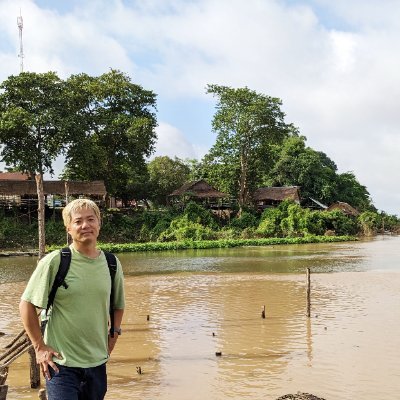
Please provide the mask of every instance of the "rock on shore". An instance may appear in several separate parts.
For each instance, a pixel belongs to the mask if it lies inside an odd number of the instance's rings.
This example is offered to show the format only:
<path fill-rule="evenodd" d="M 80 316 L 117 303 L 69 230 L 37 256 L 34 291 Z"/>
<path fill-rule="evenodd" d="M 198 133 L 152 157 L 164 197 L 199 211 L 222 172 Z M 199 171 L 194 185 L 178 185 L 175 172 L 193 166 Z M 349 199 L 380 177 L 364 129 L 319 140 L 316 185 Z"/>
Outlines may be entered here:
<path fill-rule="evenodd" d="M 324 399 L 311 394 L 306 393 L 302 393 L 298 392 L 297 394 L 289 394 L 282 396 L 275 400 L 326 400 Z"/>

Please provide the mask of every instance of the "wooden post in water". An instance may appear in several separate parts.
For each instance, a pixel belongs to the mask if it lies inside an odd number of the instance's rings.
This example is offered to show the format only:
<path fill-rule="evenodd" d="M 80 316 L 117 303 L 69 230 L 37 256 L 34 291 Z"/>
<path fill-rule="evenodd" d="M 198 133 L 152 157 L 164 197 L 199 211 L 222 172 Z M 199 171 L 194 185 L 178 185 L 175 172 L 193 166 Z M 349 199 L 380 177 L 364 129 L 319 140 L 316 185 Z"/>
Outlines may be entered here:
<path fill-rule="evenodd" d="M 31 388 L 38 388 L 40 385 L 40 370 L 39 366 L 36 361 L 36 358 L 35 351 L 32 346 L 28 351 L 30 363 L 30 384 Z"/>
<path fill-rule="evenodd" d="M 0 400 L 6 400 L 7 397 L 8 387 L 7 385 L 0 385 Z"/>
<path fill-rule="evenodd" d="M 306 271 L 307 288 L 306 292 L 307 302 L 307 317 L 310 318 L 311 310 L 311 287 L 310 274 L 310 268 L 307 268 Z"/>
<path fill-rule="evenodd" d="M 0 400 L 6 400 L 7 397 L 8 387 L 5 383 L 8 375 L 8 367 L 4 367 L 6 368 L 0 368 Z"/>

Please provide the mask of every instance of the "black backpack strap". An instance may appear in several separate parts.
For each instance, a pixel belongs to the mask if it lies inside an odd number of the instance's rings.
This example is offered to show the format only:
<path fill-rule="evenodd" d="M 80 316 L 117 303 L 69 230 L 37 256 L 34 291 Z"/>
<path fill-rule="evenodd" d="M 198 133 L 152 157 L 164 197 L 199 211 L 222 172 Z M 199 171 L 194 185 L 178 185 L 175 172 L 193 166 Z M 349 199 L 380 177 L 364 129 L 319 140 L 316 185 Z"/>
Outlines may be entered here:
<path fill-rule="evenodd" d="M 114 322 L 114 280 L 117 269 L 117 261 L 115 255 L 109 252 L 104 251 L 104 252 L 107 262 L 110 274 L 111 280 L 111 285 L 110 302 L 109 306 L 110 322 L 110 333 L 111 337 L 114 337 L 114 327 L 115 329 Z"/>
<path fill-rule="evenodd" d="M 60 286 L 69 287 L 65 282 L 65 278 L 68 272 L 71 261 L 71 251 L 69 247 L 66 247 L 60 250 L 60 262 L 58 270 L 54 281 L 48 297 L 48 303 L 46 309 L 46 316 L 48 312 L 54 301 L 55 297 L 57 291 Z"/>

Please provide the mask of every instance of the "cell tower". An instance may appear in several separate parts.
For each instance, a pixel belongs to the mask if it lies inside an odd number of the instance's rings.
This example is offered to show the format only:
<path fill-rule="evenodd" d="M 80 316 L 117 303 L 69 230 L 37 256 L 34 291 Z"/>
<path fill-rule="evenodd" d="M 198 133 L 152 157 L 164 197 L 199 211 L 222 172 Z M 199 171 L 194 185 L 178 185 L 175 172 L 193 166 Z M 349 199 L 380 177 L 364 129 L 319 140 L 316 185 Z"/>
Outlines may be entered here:
<path fill-rule="evenodd" d="M 19 31 L 20 50 L 18 57 L 20 58 L 20 71 L 22 74 L 23 70 L 23 58 L 24 60 L 23 47 L 22 35 L 23 25 L 23 21 L 22 16 L 20 11 L 20 15 L 21 16 L 17 17 L 17 24 Z"/>

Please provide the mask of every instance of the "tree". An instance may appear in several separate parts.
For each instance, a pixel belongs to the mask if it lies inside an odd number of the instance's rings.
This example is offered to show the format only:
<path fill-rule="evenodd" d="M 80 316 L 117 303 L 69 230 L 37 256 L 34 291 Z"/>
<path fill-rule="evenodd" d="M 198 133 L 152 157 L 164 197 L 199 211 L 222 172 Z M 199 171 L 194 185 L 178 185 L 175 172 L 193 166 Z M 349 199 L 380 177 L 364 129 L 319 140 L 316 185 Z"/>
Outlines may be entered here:
<path fill-rule="evenodd" d="M 306 138 L 303 136 L 293 135 L 285 140 L 279 148 L 275 165 L 266 175 L 265 179 L 271 186 L 300 186 L 302 197 L 306 199 L 310 197 L 329 204 L 335 201 L 337 189 L 336 184 L 336 172 L 337 168 L 335 164 L 327 155 L 322 152 L 318 152 L 305 145 Z"/>
<path fill-rule="evenodd" d="M 269 184 L 275 186 L 300 186 L 302 197 L 307 200 L 310 196 L 328 205 L 337 201 L 347 202 L 361 211 L 373 208 L 369 194 L 365 186 L 360 184 L 352 172 L 338 174 L 336 165 L 325 153 L 316 151 L 305 144 L 306 140 L 304 136 L 293 135 L 285 140 L 279 148 L 277 152 L 277 159 L 274 167 L 265 175 L 265 181 Z"/>
<path fill-rule="evenodd" d="M 245 88 L 234 89 L 229 87 L 216 85 L 207 85 L 207 93 L 213 94 L 217 99 L 216 111 L 212 123 L 212 130 L 217 133 L 216 142 L 204 160 L 206 164 L 213 167 L 208 168 L 208 172 L 213 170 L 218 176 L 219 180 L 225 182 L 225 187 L 218 185 L 220 190 L 226 190 L 228 185 L 238 195 L 238 202 L 241 210 L 249 201 L 250 191 L 255 188 L 260 178 L 260 173 L 267 168 L 271 161 L 270 157 L 271 147 L 274 143 L 279 143 L 295 129 L 284 122 L 284 113 L 280 110 L 281 103 L 280 99 L 267 96 Z"/>
<path fill-rule="evenodd" d="M 147 164 L 150 178 L 150 185 L 152 189 L 152 193 L 151 197 L 156 203 L 165 205 L 167 201 L 167 196 L 174 190 L 180 187 L 188 180 L 190 173 L 190 169 L 183 161 L 176 157 L 172 159 L 167 156 L 161 156 L 155 158 Z"/>
<path fill-rule="evenodd" d="M 152 154 L 156 139 L 155 128 L 157 124 L 155 115 L 156 105 L 156 95 L 151 91 L 145 90 L 139 85 L 133 84 L 128 76 L 117 70 L 113 70 L 98 77 L 93 77 L 83 74 L 71 76 L 67 82 L 74 96 L 74 104 L 79 105 L 80 123 L 76 128 L 76 134 L 73 143 L 68 151 L 65 170 L 63 176 L 70 179 L 97 180 L 104 180 L 108 193 L 114 196 L 122 198 L 126 197 L 126 193 L 139 177 L 146 173 L 146 158 Z"/>
<path fill-rule="evenodd" d="M 66 93 L 65 83 L 53 72 L 41 73 L 42 74 L 25 72 L 17 76 L 11 76 L 0 85 L 0 129 L 1 157 L 2 161 L 20 171 L 36 177 L 38 205 L 39 253 L 40 259 L 45 253 L 44 202 L 43 185 L 43 174 L 48 171 L 53 174 L 52 163 L 59 154 L 63 152 L 66 145 L 65 141 L 70 127 L 69 114 L 69 105 Z"/>
<path fill-rule="evenodd" d="M 337 175 L 336 179 L 337 185 L 337 201 L 341 201 L 346 202 L 356 208 L 360 211 L 376 211 L 376 208 L 372 204 L 371 200 L 370 195 L 365 186 L 360 184 L 356 178 L 353 172 L 347 172 Z"/>

